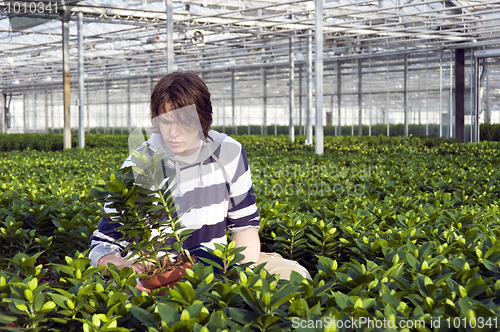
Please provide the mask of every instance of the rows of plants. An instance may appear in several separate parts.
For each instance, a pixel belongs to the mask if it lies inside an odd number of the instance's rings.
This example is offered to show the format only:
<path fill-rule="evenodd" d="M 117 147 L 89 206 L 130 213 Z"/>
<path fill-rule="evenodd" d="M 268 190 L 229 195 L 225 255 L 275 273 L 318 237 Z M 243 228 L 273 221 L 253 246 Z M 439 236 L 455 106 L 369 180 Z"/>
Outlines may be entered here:
<path fill-rule="evenodd" d="M 498 213 L 499 177 L 496 166 L 500 160 L 500 143 L 490 142 L 465 145 L 439 139 L 368 137 L 325 137 L 325 154 L 315 156 L 313 147 L 303 145 L 303 137 L 292 143 L 285 137 L 236 136 L 246 149 L 251 166 L 261 221 L 262 250 L 277 252 L 306 266 L 314 280 L 306 280 L 295 273 L 289 283 L 270 275 L 259 267 L 253 270 L 236 267 L 215 275 L 212 268 L 196 263 L 182 282 L 164 296 L 135 291 L 136 276 L 131 269 L 116 270 L 90 267 L 86 252 L 89 238 L 100 218 L 102 204 L 90 195 L 91 188 L 105 188 L 128 152 L 122 148 L 102 148 L 49 152 L 29 150 L 0 153 L 0 245 L 3 249 L 0 276 L 0 324 L 12 324 L 2 330 L 63 331 L 270 331 L 278 330 L 319 331 L 350 330 L 398 330 L 392 324 L 404 322 L 425 323 L 412 331 L 498 330 L 500 309 L 500 244 L 497 240 L 500 230 Z M 234 247 L 220 249 L 218 255 L 229 264 L 235 257 Z M 346 327 L 338 322 L 366 322 L 365 317 L 381 324 Z"/>
<path fill-rule="evenodd" d="M 7 136 L 0 135 L 0 151 L 8 151 L 27 148 L 40 149 L 53 151 L 62 149 L 62 141 L 58 138 L 54 140 L 50 138 L 56 136 L 51 135 L 29 134 L 10 134 Z M 370 136 L 387 135 L 388 128 L 390 137 L 404 136 L 404 124 L 388 124 L 380 123 L 369 126 L 367 125 L 362 125 L 362 136 Z M 408 124 L 408 131 L 410 135 L 422 137 L 428 136 L 435 137 L 439 137 L 441 132 L 446 137 L 450 127 L 446 124 L 441 125 L 441 131 L 439 124 Z M 103 147 L 98 139 L 96 143 L 93 137 L 102 138 L 108 134 L 128 134 L 128 128 L 117 127 L 111 128 L 97 127 L 99 128 L 91 128 L 89 133 L 85 134 L 91 139 L 87 142 L 87 146 L 92 146 Z M 494 124 L 480 123 L 480 141 L 500 141 L 500 124 Z M 241 135 L 260 135 L 264 133 L 264 127 L 260 125 L 239 125 L 236 129 L 237 133 Z M 267 135 L 288 135 L 289 131 L 289 125 L 267 125 Z M 359 132 L 358 125 L 342 125 L 340 131 L 342 135 L 358 135 Z M 335 125 L 325 125 L 323 129 L 324 135 L 329 136 L 336 136 L 339 127 Z M 220 132 L 233 133 L 233 127 L 228 125 L 226 126 L 214 126 L 214 129 Z M 78 130 L 72 129 L 72 142 L 73 146 L 77 146 Z M 295 135 L 304 134 L 304 126 L 300 129 L 299 125 L 295 125 Z M 464 130 L 466 140 L 470 135 L 470 126 L 466 126 Z M 51 130 L 52 133 L 56 133 L 62 136 L 62 128 Z M 18 138 L 11 144 L 9 140 L 22 135 L 24 138 Z M 48 136 L 51 142 L 46 142 L 46 138 L 43 136 Z M 44 137 L 40 143 L 37 137 Z M 126 140 L 122 140 L 123 144 L 126 144 Z"/>
<path fill-rule="evenodd" d="M 41 151 L 58 151 L 63 150 L 63 134 L 0 134 L 0 151 L 3 152 L 31 149 Z M 127 136 L 98 134 L 85 134 L 85 146 L 88 148 L 102 147 L 127 148 Z M 74 133 L 71 137 L 71 141 L 72 147 L 78 147 L 78 134 Z"/>

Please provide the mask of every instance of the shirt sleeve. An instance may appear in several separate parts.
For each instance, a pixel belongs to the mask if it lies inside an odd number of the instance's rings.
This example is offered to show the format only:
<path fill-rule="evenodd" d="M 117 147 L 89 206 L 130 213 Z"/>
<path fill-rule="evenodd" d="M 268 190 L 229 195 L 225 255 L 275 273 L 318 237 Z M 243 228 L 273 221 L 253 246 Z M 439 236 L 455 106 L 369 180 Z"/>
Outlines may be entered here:
<path fill-rule="evenodd" d="M 229 201 L 229 207 L 227 217 L 227 222 L 228 228 L 233 234 L 244 228 L 251 227 L 258 230 L 259 228 L 259 219 L 258 210 L 256 204 L 256 199 L 253 188 L 250 169 L 246 153 L 243 147 L 241 147 L 241 152 L 239 156 L 235 172 L 231 182 Z"/>
<path fill-rule="evenodd" d="M 116 220 L 117 217 L 109 218 L 104 216 L 98 224 L 98 228 L 94 231 L 90 239 L 90 249 L 89 256 L 92 266 L 97 266 L 97 264 L 102 257 L 108 254 L 121 254 L 128 244 L 128 241 L 117 241 L 124 237 L 121 232 L 116 229 L 121 223 Z M 122 168 L 134 165 L 131 161 L 131 154 L 125 161 L 121 167 Z M 104 204 L 104 213 L 112 213 L 117 211 L 109 207 L 109 203 Z"/>
<path fill-rule="evenodd" d="M 112 222 L 114 221 L 110 218 L 104 216 L 98 224 L 98 228 L 94 232 L 90 239 L 90 243 L 91 249 L 89 253 L 89 257 L 91 260 L 91 265 L 96 266 L 100 258 L 108 254 L 121 254 L 128 244 L 128 242 L 124 240 L 119 241 L 123 236 L 121 232 L 116 229 L 122 223 L 116 222 Z M 107 203 L 104 209 L 106 213 L 112 212 L 116 210 L 106 207 Z"/>

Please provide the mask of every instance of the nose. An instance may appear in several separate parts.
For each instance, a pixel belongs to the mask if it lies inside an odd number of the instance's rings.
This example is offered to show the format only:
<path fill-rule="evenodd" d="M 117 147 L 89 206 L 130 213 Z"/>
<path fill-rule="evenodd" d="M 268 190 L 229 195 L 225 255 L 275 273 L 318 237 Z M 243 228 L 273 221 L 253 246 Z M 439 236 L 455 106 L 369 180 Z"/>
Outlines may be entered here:
<path fill-rule="evenodd" d="M 177 124 L 173 123 L 172 124 L 170 130 L 170 135 L 174 137 L 178 135 L 179 131 L 178 132 Z"/>

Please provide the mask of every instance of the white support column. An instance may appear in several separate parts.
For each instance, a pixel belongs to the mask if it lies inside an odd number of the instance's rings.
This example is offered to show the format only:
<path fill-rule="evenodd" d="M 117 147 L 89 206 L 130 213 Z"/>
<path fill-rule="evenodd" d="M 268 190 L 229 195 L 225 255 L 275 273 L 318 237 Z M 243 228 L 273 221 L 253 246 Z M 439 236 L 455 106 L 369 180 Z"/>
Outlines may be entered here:
<path fill-rule="evenodd" d="M 87 85 L 86 94 L 86 102 L 87 120 L 87 133 L 90 133 L 90 108 L 89 91 L 90 87 L 88 86 Z"/>
<path fill-rule="evenodd" d="M 312 83 L 313 85 L 312 72 L 312 38 L 311 34 L 312 34 L 311 30 L 307 30 L 307 42 L 306 73 L 306 101 L 307 105 L 306 110 L 306 144 L 308 145 L 312 144 L 312 118 L 311 120 L 312 115 L 313 103 L 312 92 L 313 88 Z"/>
<path fill-rule="evenodd" d="M 246 80 L 247 92 L 246 96 L 248 101 L 252 100 L 251 99 L 251 92 L 253 92 L 250 87 L 252 86 L 250 78 L 250 70 L 248 70 Z M 251 121 L 250 114 L 251 113 L 249 108 L 248 106 L 246 107 L 247 113 L 247 134 L 250 135 L 251 133 L 250 125 Z"/>
<path fill-rule="evenodd" d="M 131 131 L 131 91 L 130 76 L 127 80 L 127 122 L 128 132 L 130 135 Z"/>
<path fill-rule="evenodd" d="M 324 147 L 323 144 L 323 0 L 315 0 L 316 5 L 315 12 L 315 16 L 316 20 L 315 25 L 315 44 L 316 48 L 315 52 L 316 58 L 315 64 L 316 102 L 316 120 L 315 135 L 316 139 L 315 146 L 315 150 L 316 154 L 323 154 Z"/>
<path fill-rule="evenodd" d="M 480 84 L 480 58 L 475 58 L 473 72 L 473 80 L 472 80 L 474 87 L 474 96 L 475 104 L 474 110 L 471 114 L 471 130 L 473 133 L 472 142 L 479 142 L 479 115 L 481 107 Z"/>
<path fill-rule="evenodd" d="M 166 23 L 167 32 L 166 36 L 167 40 L 167 73 L 174 71 L 174 46 L 173 33 L 174 29 L 173 20 L 173 0 L 166 0 L 166 12 L 167 16 Z"/>
<path fill-rule="evenodd" d="M 49 109 L 48 105 L 49 103 L 48 98 L 48 89 L 46 89 L 45 92 L 45 106 L 44 104 L 45 112 L 45 133 L 47 133 L 49 132 L 48 129 L 49 113 Z"/>
<path fill-rule="evenodd" d="M 27 133 L 27 124 L 26 103 L 27 105 L 26 98 L 26 94 L 24 93 L 22 94 L 23 108 L 23 133 Z"/>
<path fill-rule="evenodd" d="M 420 73 L 419 71 L 418 78 L 418 90 L 417 94 L 418 106 L 418 124 L 421 125 L 421 80 Z"/>
<path fill-rule="evenodd" d="M 477 107 L 475 115 L 475 123 L 474 121 L 475 127 L 475 133 L 476 137 L 475 138 L 477 143 L 481 142 L 480 141 L 480 118 L 479 118 L 481 107 L 481 99 L 479 99 L 478 107 Z M 479 59 L 477 59 L 477 72 L 476 76 L 477 78 L 477 82 L 476 86 L 479 88 L 481 83 L 480 82 L 481 79 L 479 73 Z M 484 71 L 488 70 L 487 69 L 486 67 L 487 59 L 485 57 L 482 61 L 484 67 Z"/>
<path fill-rule="evenodd" d="M 55 118 L 54 113 L 54 87 L 55 86 L 51 85 L 50 90 L 50 99 L 51 117 L 51 131 L 53 134 L 55 126 L 54 121 Z"/>
<path fill-rule="evenodd" d="M 5 133 L 7 132 L 6 127 L 6 114 L 7 102 L 7 98 L 6 94 L 3 94 L 1 95 L 2 99 L 0 117 L 0 123 L 1 131 L 0 133 Z"/>
<path fill-rule="evenodd" d="M 372 126 L 372 104 L 371 85 L 372 78 L 371 71 L 371 58 L 369 58 L 368 77 L 368 89 L 369 109 L 369 133 L 368 131 L 369 136 L 371 136 Z"/>
<path fill-rule="evenodd" d="M 485 75 L 484 79 L 486 80 L 484 92 L 485 90 L 485 122 L 489 124 L 491 123 L 491 113 L 489 95 L 489 76 L 490 76 L 488 71 L 487 58 L 483 63 Z"/>
<path fill-rule="evenodd" d="M 223 71 L 223 80 L 222 85 L 223 97 L 223 113 L 222 117 L 223 127 L 223 133 L 225 133 L 226 116 L 225 101 L 225 94 L 226 96 L 225 89 L 225 71 Z"/>
<path fill-rule="evenodd" d="M 236 116 L 235 105 L 235 74 L 234 70 L 231 70 L 231 97 L 232 117 L 232 133 L 235 135 L 239 134 L 237 132 Z"/>
<path fill-rule="evenodd" d="M 428 130 L 429 118 L 429 100 L 430 100 L 429 96 L 428 87 L 429 83 L 428 78 L 428 51 L 426 54 L 426 84 L 425 82 L 426 90 L 425 98 L 426 100 L 426 136 L 430 135 L 429 134 Z"/>
<path fill-rule="evenodd" d="M 69 32 L 69 24 L 70 12 L 64 12 L 62 16 L 62 24 L 63 46 L 62 44 L 63 52 L 62 51 L 63 59 L 63 94 L 64 116 L 63 144 L 63 149 L 69 149 L 71 148 L 70 105 L 70 85 L 69 44 L 70 37 Z"/>
<path fill-rule="evenodd" d="M 390 107 L 389 96 L 389 84 L 385 84 L 386 88 L 386 112 L 384 116 L 387 124 L 387 137 L 391 136 L 390 135 L 390 126 L 389 121 L 390 123 L 389 111 Z M 389 82 L 389 57 L 387 57 L 386 76 L 386 82 Z"/>
<path fill-rule="evenodd" d="M 106 124 L 105 133 L 108 134 L 110 133 L 109 129 L 110 125 L 110 118 L 109 99 L 109 88 L 108 81 L 105 81 L 105 86 L 106 112 Z"/>
<path fill-rule="evenodd" d="M 357 76 L 358 80 L 357 81 L 358 85 L 357 89 L 358 109 L 358 135 L 362 137 L 362 118 L 363 120 L 362 113 L 362 109 L 363 111 L 362 104 L 362 63 L 361 59 L 358 59 L 357 64 Z"/>
<path fill-rule="evenodd" d="M 266 135 L 267 135 L 267 75 L 265 70 L 262 66 L 261 71 L 261 77 L 263 92 L 263 125 L 262 129 L 261 134 Z"/>
<path fill-rule="evenodd" d="M 341 75 L 341 65 L 340 60 L 337 60 L 336 66 L 337 68 L 337 99 L 338 119 L 338 129 L 336 132 L 337 135 L 342 135 L 341 113 L 341 91 L 342 93 L 341 86 L 342 82 Z"/>
<path fill-rule="evenodd" d="M 443 68 L 442 64 L 443 50 L 441 51 L 440 62 L 440 69 L 439 98 L 439 137 L 442 137 L 442 118 L 443 114 L 442 112 L 442 108 L 443 84 Z"/>
<path fill-rule="evenodd" d="M 449 115 L 448 119 L 449 125 L 449 138 L 453 138 L 453 78 L 453 52 L 454 51 L 450 50 L 450 60 L 449 58 L 450 64 L 450 81 L 449 102 Z"/>
<path fill-rule="evenodd" d="M 289 136 L 291 141 L 294 142 L 294 124 L 293 120 L 294 102 L 294 69 L 295 67 L 293 49 L 293 37 L 290 37 L 289 42 Z"/>
<path fill-rule="evenodd" d="M 299 73 L 299 135 L 303 135 L 303 124 L 302 120 L 303 116 L 302 94 L 303 94 L 302 89 L 303 81 L 302 83 L 303 71 L 303 67 L 305 66 L 300 66 Z"/>
<path fill-rule="evenodd" d="M 404 57 L 404 136 L 408 137 L 408 54 L 405 54 Z"/>
<path fill-rule="evenodd" d="M 277 81 L 277 68 L 275 65 L 274 69 L 273 92 L 273 102 L 274 120 L 275 124 L 274 125 L 274 135 L 277 136 L 277 125 L 278 121 L 277 108 L 277 94 L 278 90 Z"/>
<path fill-rule="evenodd" d="M 84 103 L 85 105 L 84 96 L 84 74 L 83 43 L 83 16 L 82 12 L 78 12 L 77 17 L 78 15 L 78 83 L 78 98 L 79 120 L 78 143 L 80 148 L 83 148 L 85 145 L 85 139 L 84 116 Z"/>

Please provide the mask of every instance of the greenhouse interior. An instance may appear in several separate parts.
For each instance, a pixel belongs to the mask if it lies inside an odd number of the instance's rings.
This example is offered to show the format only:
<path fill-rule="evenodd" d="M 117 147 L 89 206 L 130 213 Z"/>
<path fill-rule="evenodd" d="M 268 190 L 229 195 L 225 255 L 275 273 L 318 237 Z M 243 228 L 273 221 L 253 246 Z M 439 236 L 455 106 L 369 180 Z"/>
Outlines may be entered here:
<path fill-rule="evenodd" d="M 372 135 L 372 127 L 378 126 L 378 134 L 389 134 L 389 124 L 404 124 L 404 135 L 412 134 L 457 137 L 457 125 L 460 141 L 477 141 L 479 123 L 500 123 L 500 66 L 500 1 L 466 0 L 408 0 L 268 1 L 259 0 L 133 1 L 76 1 L 68 4 L 64 15 L 31 13 L 19 7 L 16 14 L 12 1 L 0 2 L 0 69 L 0 89 L 3 106 L 0 126 L 3 133 L 36 133 L 59 132 L 64 128 L 65 110 L 67 106 L 70 127 L 88 132 L 122 133 L 147 123 L 150 95 L 156 81 L 168 72 L 179 69 L 194 71 L 202 76 L 212 94 L 214 117 L 213 125 L 229 132 L 248 132 L 255 127 L 258 134 L 276 134 L 276 126 L 294 126 L 294 133 L 304 134 L 314 127 L 332 126 L 331 134 Z M 69 82 L 63 82 L 63 66 L 69 69 Z M 70 93 L 66 100 L 64 84 Z"/>
<path fill-rule="evenodd" d="M 449 332 L 500 332 L 500 0 L 0 0 L 0 331 L 45 332 Z"/>

